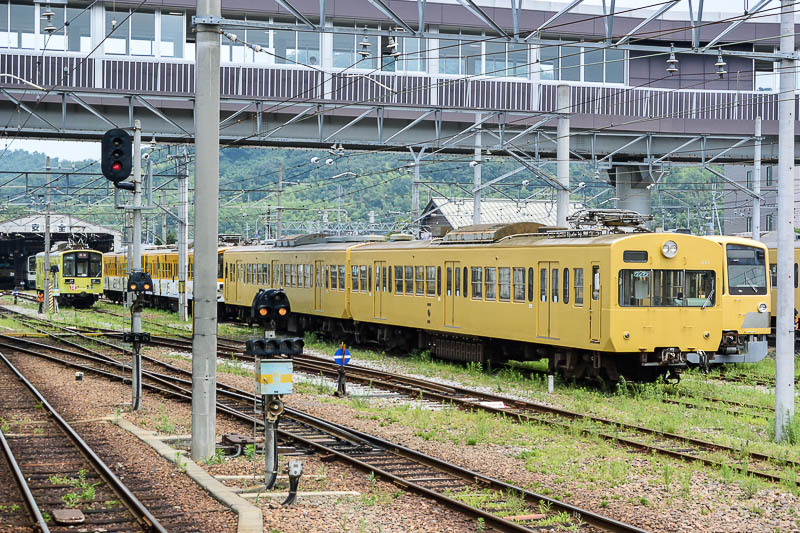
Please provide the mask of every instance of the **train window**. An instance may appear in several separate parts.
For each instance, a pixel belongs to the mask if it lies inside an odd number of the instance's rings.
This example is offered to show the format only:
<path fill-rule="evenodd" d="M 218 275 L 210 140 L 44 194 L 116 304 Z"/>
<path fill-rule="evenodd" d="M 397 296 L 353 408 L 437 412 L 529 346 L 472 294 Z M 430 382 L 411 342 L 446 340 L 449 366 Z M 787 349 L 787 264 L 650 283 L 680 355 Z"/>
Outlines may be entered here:
<path fill-rule="evenodd" d="M 648 252 L 646 251 L 625 250 L 623 253 L 623 262 L 646 263 L 648 260 Z"/>
<path fill-rule="evenodd" d="M 599 266 L 592 266 L 592 300 L 599 300 L 600 296 L 600 277 Z"/>
<path fill-rule="evenodd" d="M 715 302 L 715 275 L 713 271 L 656 270 L 651 271 L 623 270 L 620 274 L 620 305 L 628 305 L 641 306 L 649 305 L 658 306 L 678 306 L 701 307 L 713 306 Z"/>
<path fill-rule="evenodd" d="M 425 281 L 424 277 L 425 273 L 425 267 L 421 266 L 417 266 L 415 269 L 415 291 L 416 295 L 424 295 L 424 285 Z"/>
<path fill-rule="evenodd" d="M 766 263 L 764 250 L 752 246 L 728 244 L 726 247 L 729 290 L 731 294 L 763 295 L 767 294 Z"/>
<path fill-rule="evenodd" d="M 330 288 L 335 291 L 338 287 L 338 282 L 337 277 L 338 269 L 335 265 L 331 267 L 330 273 L 331 275 L 330 280 Z"/>
<path fill-rule="evenodd" d="M 389 289 L 391 285 L 391 284 L 387 282 L 387 267 L 383 267 L 381 268 L 382 274 L 382 288 L 383 292 L 387 292 L 387 289 Z M 391 268 L 389 266 L 388 272 L 391 272 Z"/>
<path fill-rule="evenodd" d="M 328 289 L 331 288 L 329 276 L 330 276 L 330 269 L 329 265 L 325 265 L 324 270 L 324 288 Z"/>
<path fill-rule="evenodd" d="M 426 269 L 426 294 L 431 297 L 435 296 L 436 284 L 436 267 L 432 266 L 428 266 Z"/>
<path fill-rule="evenodd" d="M 504 301 L 509 301 L 511 297 L 511 269 L 508 267 L 500 267 L 498 270 L 499 292 L 499 300 Z"/>
<path fill-rule="evenodd" d="M 468 288 L 469 284 L 468 277 L 468 269 L 467 267 L 463 267 L 463 285 L 462 289 L 463 297 L 467 298 L 468 294 Z"/>
<path fill-rule="evenodd" d="M 513 270 L 514 296 L 514 302 L 524 302 L 525 298 L 525 273 L 524 268 L 520 267 L 514 267 Z"/>
<path fill-rule="evenodd" d="M 472 267 L 472 299 L 482 299 L 482 268 L 478 267 Z"/>
<path fill-rule="evenodd" d="M 460 268 L 456 267 L 455 268 L 455 280 L 454 284 L 455 296 L 460 296 L 461 292 L 460 288 L 461 286 L 461 272 Z"/>
<path fill-rule="evenodd" d="M 310 264 L 303 265 L 305 286 L 307 288 L 312 288 L 312 265 Z"/>
<path fill-rule="evenodd" d="M 555 267 L 552 271 L 551 285 L 552 291 L 552 302 L 556 304 L 559 300 L 559 279 L 558 281 L 559 274 L 559 270 Z"/>
<path fill-rule="evenodd" d="M 381 268 L 377 266 L 375 268 L 375 292 L 380 292 L 381 290 Z"/>
<path fill-rule="evenodd" d="M 496 300 L 496 285 L 497 281 L 496 276 L 496 267 L 486 267 L 484 270 L 484 291 L 486 300 Z"/>
<path fill-rule="evenodd" d="M 403 294 L 403 266 L 394 266 L 395 290 L 395 294 Z"/>
<path fill-rule="evenodd" d="M 543 267 L 540 271 L 540 302 L 547 302 L 547 269 Z"/>
<path fill-rule="evenodd" d="M 529 302 L 532 302 L 534 297 L 534 270 L 531 266 L 528 269 L 528 287 L 527 294 Z"/>
<path fill-rule="evenodd" d="M 359 287 L 361 292 L 367 292 L 369 286 L 367 282 L 368 282 L 367 277 L 367 267 L 363 264 L 360 268 L 360 283 Z"/>
<path fill-rule="evenodd" d="M 563 303 L 568 304 L 569 302 L 569 269 L 564 267 L 563 272 L 563 281 L 562 279 L 563 287 Z"/>
<path fill-rule="evenodd" d="M 372 283 L 372 266 L 367 267 L 367 283 L 366 287 L 370 288 L 371 291 Z"/>
<path fill-rule="evenodd" d="M 573 272 L 574 274 L 574 304 L 577 306 L 582 306 L 584 302 L 583 293 L 584 295 L 584 275 L 583 268 L 575 268 Z"/>
<path fill-rule="evenodd" d="M 771 284 L 773 288 L 777 288 L 777 264 L 770 264 L 770 274 Z M 797 272 L 797 267 L 795 267 L 795 272 Z M 796 280 L 796 275 L 795 278 Z"/>
<path fill-rule="evenodd" d="M 414 270 L 412 266 L 405 266 L 405 294 L 409 295 L 413 294 L 413 278 Z"/>
<path fill-rule="evenodd" d="M 359 270 L 358 266 L 351 266 L 351 291 L 358 291 L 359 279 Z"/>
<path fill-rule="evenodd" d="M 437 267 L 437 277 L 436 275 L 437 281 L 437 295 L 441 297 L 441 267 Z"/>
<path fill-rule="evenodd" d="M 346 283 L 345 270 L 345 265 L 338 265 L 338 290 L 344 292 Z"/>
<path fill-rule="evenodd" d="M 451 297 L 452 293 L 452 267 L 447 267 L 446 272 L 446 295 Z"/>

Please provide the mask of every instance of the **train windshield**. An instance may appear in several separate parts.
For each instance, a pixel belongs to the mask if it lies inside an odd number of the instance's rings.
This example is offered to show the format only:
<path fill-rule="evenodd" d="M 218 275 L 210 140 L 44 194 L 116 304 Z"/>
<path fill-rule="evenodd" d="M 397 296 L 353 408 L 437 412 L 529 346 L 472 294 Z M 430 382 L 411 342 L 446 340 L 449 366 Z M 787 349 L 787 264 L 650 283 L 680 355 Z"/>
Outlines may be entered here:
<path fill-rule="evenodd" d="M 100 277 L 102 274 L 102 255 L 95 252 L 79 251 L 81 252 L 69 252 L 64 254 L 63 259 L 63 277 Z"/>
<path fill-rule="evenodd" d="M 28 259 L 28 272 L 32 274 L 35 274 L 36 268 L 36 256 L 30 256 Z"/>
<path fill-rule="evenodd" d="M 765 252 L 759 248 L 744 245 L 728 244 L 726 248 L 727 254 L 729 288 L 730 294 L 743 295 L 767 295 L 767 278 Z"/>

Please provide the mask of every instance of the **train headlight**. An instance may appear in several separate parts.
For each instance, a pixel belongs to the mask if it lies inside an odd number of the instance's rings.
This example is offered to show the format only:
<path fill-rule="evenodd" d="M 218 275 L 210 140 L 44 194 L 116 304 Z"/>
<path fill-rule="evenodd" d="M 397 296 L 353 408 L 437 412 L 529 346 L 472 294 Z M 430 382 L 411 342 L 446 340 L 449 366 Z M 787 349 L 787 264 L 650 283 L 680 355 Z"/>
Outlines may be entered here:
<path fill-rule="evenodd" d="M 286 315 L 288 311 L 285 307 L 281 307 L 278 311 L 279 315 L 284 316 Z"/>
<path fill-rule="evenodd" d="M 768 307 L 766 303 L 763 302 L 758 305 L 758 311 L 761 313 L 765 313 L 768 311 Z"/>
<path fill-rule="evenodd" d="M 676 243 L 672 240 L 668 240 L 663 243 L 662 248 L 662 253 L 666 258 L 672 258 L 676 256 L 678 252 L 678 247 Z"/>
<path fill-rule="evenodd" d="M 258 309 L 258 312 L 261 317 L 262 315 L 262 317 L 267 315 L 269 311 L 267 308 L 263 307 L 262 307 Z"/>

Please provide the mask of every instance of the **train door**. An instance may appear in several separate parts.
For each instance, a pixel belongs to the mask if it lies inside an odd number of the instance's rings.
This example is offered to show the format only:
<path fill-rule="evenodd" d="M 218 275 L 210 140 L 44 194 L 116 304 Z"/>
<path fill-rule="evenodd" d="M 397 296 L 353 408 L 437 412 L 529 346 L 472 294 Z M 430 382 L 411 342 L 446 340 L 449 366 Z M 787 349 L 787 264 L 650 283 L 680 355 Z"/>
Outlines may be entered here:
<path fill-rule="evenodd" d="M 460 288 L 460 262 L 449 261 L 445 263 L 445 269 L 444 292 L 443 290 L 444 300 L 445 317 L 444 326 L 456 327 L 456 312 L 455 312 L 457 296 L 461 295 Z M 456 273 L 459 273 L 458 283 L 456 280 Z"/>
<path fill-rule="evenodd" d="M 383 278 L 386 274 L 386 261 L 375 261 L 373 265 L 374 271 L 374 281 L 375 283 L 373 295 L 373 316 L 376 318 L 385 318 L 383 311 L 383 295 L 387 284 Z"/>
<path fill-rule="evenodd" d="M 551 286 L 552 282 L 551 277 L 551 270 L 557 263 L 545 262 L 538 262 L 538 301 L 537 324 L 537 336 L 542 337 L 550 337 L 551 319 Z"/>
<path fill-rule="evenodd" d="M 315 261 L 314 276 L 314 309 L 318 311 L 322 310 L 323 275 L 324 271 L 323 261 L 319 260 Z"/>
<path fill-rule="evenodd" d="M 600 268 L 599 263 L 593 262 L 592 264 L 590 285 L 591 289 L 589 310 L 590 330 L 590 341 L 596 343 L 600 343 L 601 327 L 600 273 Z"/>

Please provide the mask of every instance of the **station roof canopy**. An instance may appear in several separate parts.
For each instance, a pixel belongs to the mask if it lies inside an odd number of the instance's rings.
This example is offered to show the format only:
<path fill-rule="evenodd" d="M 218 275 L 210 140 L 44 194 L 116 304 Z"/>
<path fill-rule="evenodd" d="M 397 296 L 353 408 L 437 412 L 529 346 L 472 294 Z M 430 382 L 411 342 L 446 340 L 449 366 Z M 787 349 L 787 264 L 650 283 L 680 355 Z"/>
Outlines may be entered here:
<path fill-rule="evenodd" d="M 101 234 L 113 236 L 115 241 L 119 241 L 122 237 L 120 232 L 65 214 L 50 214 L 50 233 L 55 234 Z M 45 234 L 45 215 L 30 215 L 11 220 L 0 222 L 0 236 L 6 237 L 11 236 L 24 236 L 28 234 Z"/>
<path fill-rule="evenodd" d="M 555 202 L 527 200 L 516 201 L 508 199 L 481 199 L 481 224 L 504 224 L 518 222 L 534 222 L 547 226 L 555 226 L 557 222 L 556 213 L 556 207 Z M 473 224 L 473 198 L 459 198 L 450 200 L 440 197 L 433 197 L 423 211 L 433 217 L 440 214 L 451 228 L 459 228 Z M 569 208 L 568 216 L 583 208 L 582 204 L 575 202 L 571 202 Z M 445 221 L 436 221 L 440 223 Z"/>

